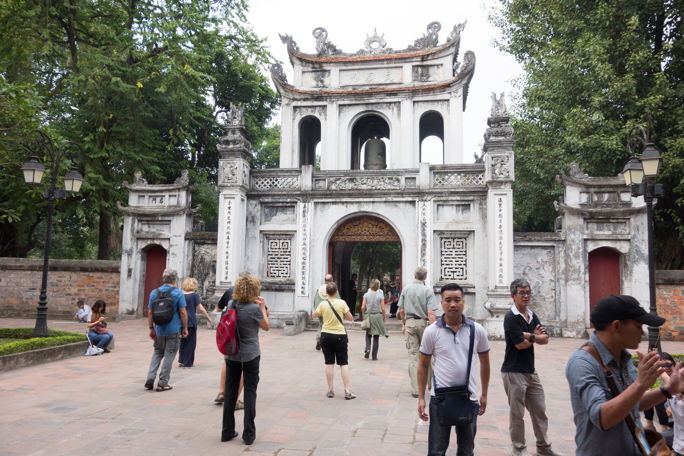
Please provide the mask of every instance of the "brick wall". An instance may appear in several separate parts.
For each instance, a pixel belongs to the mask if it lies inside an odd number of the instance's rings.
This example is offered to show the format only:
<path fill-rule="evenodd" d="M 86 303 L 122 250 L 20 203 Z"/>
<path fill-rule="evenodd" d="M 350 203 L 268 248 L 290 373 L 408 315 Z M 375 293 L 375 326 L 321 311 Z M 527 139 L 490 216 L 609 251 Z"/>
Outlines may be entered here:
<path fill-rule="evenodd" d="M 112 320 L 118 315 L 119 283 L 119 262 L 98 260 L 50 260 L 47 291 L 48 319 L 70 319 L 76 311 L 76 300 L 82 299 L 91 306 L 98 298 L 107 302 L 107 313 Z M 18 258 L 0 258 L 0 317 L 35 318 L 41 284 L 43 260 Z"/>
<path fill-rule="evenodd" d="M 684 341 L 684 270 L 674 270 L 668 271 L 662 270 L 656 272 L 657 295 L 656 299 L 658 314 L 667 319 L 666 323 L 661 328 L 661 338 L 668 340 Z"/>

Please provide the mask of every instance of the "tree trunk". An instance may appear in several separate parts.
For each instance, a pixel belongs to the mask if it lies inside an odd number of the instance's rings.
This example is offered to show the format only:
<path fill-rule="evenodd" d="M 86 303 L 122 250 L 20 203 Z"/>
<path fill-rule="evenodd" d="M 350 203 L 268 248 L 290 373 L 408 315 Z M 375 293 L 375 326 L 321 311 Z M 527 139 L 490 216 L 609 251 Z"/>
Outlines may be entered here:
<path fill-rule="evenodd" d="M 111 215 L 104 208 L 100 209 L 99 224 L 98 247 L 98 254 L 97 258 L 101 260 L 108 260 L 111 252 L 110 238 L 111 232 Z"/>

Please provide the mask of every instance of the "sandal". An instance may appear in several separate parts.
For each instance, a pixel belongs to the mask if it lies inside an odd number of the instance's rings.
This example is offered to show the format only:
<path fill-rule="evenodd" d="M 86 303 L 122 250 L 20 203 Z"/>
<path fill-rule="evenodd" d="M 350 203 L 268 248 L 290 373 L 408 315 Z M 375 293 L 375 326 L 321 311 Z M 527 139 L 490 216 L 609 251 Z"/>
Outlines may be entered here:
<path fill-rule="evenodd" d="M 213 401 L 217 404 L 222 404 L 224 401 L 225 400 L 224 393 L 220 392 Z"/>
<path fill-rule="evenodd" d="M 334 392 L 335 391 L 331 390 L 325 395 L 329 398 L 333 398 L 334 396 Z"/>
<path fill-rule="evenodd" d="M 158 385 L 156 389 L 157 392 L 162 392 L 171 390 L 173 387 L 169 385 L 162 385 L 164 386 Z"/>
<path fill-rule="evenodd" d="M 235 406 L 235 410 L 240 410 L 244 409 L 244 402 L 239 400 L 237 400 Z"/>

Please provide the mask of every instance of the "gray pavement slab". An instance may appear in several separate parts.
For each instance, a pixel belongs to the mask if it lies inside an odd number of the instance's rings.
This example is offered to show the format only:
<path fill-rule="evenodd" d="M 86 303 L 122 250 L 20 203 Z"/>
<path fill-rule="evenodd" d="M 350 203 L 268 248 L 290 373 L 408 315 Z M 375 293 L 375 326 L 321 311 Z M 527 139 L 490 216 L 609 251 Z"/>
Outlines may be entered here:
<path fill-rule="evenodd" d="M 410 396 L 405 346 L 401 334 L 393 333 L 381 342 L 378 361 L 363 359 L 364 333 L 350 330 L 350 368 L 352 387 L 358 398 L 345 402 L 339 372 L 335 372 L 335 398 L 327 399 L 322 353 L 314 350 L 315 332 L 306 332 L 296 336 L 284 336 L 279 328 L 261 334 L 262 356 L 256 420 L 257 440 L 248 447 L 239 438 L 230 442 L 220 443 L 221 408 L 212 402 L 217 393 L 222 359 L 215 346 L 213 330 L 199 329 L 195 367 L 183 369 L 174 362 L 170 383 L 175 389 L 162 393 L 146 391 L 143 386 L 152 352 L 152 344 L 147 335 L 146 321 L 141 319 L 110 323 L 117 342 L 112 353 L 96 357 L 77 357 L 0 373 L 0 455 L 89 455 L 102 452 L 110 456 L 196 454 L 305 456 L 382 455 L 426 455 L 428 426 L 417 418 L 417 401 Z M 556 452 L 574 454 L 574 427 L 564 369 L 568 357 L 583 341 L 575 339 L 552 339 L 550 345 L 537 348 L 537 368 L 545 388 L 550 437 Z M 487 456 L 509 454 L 508 409 L 499 370 L 503 358 L 504 342 L 492 341 L 491 363 L 492 369 L 488 410 L 478 421 L 476 455 Z M 85 327 L 74 322 L 49 321 L 50 328 L 83 332 Z M 1 327 L 32 327 L 32 320 L 0 319 Z M 682 354 L 684 343 L 664 342 L 664 350 Z M 526 417 L 528 448 L 534 455 L 534 442 L 530 422 Z M 236 412 L 240 432 L 242 412 Z M 453 440 L 448 455 L 456 454 Z"/>

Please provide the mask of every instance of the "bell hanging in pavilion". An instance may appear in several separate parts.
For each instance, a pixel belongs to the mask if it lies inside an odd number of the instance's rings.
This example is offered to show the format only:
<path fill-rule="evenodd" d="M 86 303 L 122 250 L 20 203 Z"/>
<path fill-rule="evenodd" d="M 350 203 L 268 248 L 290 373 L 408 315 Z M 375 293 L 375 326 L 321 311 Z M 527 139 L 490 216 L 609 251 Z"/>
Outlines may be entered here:
<path fill-rule="evenodd" d="M 386 159 L 386 147 L 384 142 L 378 138 L 372 138 L 365 143 L 364 164 L 364 170 L 381 170 L 387 168 Z"/>

